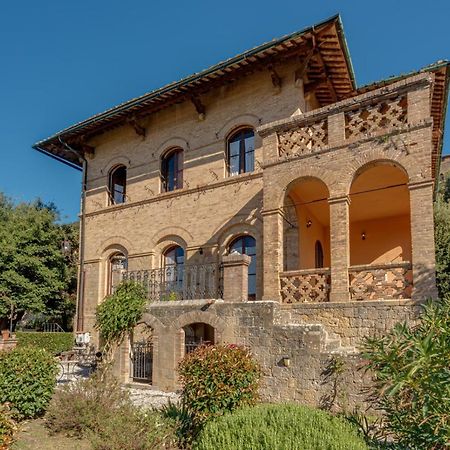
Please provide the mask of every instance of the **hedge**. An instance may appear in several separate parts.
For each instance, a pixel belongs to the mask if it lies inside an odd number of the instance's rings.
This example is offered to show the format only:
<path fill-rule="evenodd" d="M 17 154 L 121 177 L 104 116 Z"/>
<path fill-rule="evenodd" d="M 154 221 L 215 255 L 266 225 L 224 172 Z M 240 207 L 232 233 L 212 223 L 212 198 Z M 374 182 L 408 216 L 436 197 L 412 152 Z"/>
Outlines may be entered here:
<path fill-rule="evenodd" d="M 74 337 L 73 333 L 69 332 L 17 332 L 16 335 L 19 347 L 35 347 L 44 349 L 52 354 L 56 354 L 73 349 Z"/>
<path fill-rule="evenodd" d="M 352 426 L 340 418 L 323 411 L 300 405 L 283 404 L 281 405 L 261 405 L 240 409 L 208 422 L 200 432 L 193 447 L 196 450 L 213 450 L 218 449 L 237 450 L 248 449 L 271 450 L 277 449 L 290 450 L 304 449 L 311 450 L 369 450 L 363 439 Z"/>

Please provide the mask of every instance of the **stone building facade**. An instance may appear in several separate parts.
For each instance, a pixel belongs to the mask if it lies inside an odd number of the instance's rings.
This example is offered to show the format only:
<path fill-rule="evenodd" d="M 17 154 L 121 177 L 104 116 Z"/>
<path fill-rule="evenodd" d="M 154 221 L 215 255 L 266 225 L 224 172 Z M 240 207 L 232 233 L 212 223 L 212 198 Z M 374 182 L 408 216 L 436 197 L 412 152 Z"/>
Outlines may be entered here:
<path fill-rule="evenodd" d="M 357 89 L 339 16 L 315 26 L 265 44 L 200 73 L 130 101 L 69 128 L 34 145 L 36 149 L 67 164 L 84 169 L 81 254 L 76 329 L 94 334 L 95 308 L 125 277 L 146 285 L 150 302 L 140 324 L 120 350 L 117 369 L 124 381 L 144 382 L 168 391 L 178 388 L 176 366 L 185 353 L 206 342 L 229 342 L 250 346 L 264 370 L 263 397 L 270 400 L 295 400 L 316 404 L 326 401 L 329 387 L 323 381 L 327 361 L 338 356 L 347 361 L 347 402 L 357 400 L 361 374 L 356 371 L 359 344 L 364 336 L 388 331 L 397 321 L 415 321 L 424 299 L 436 297 L 433 225 L 433 197 L 441 150 L 448 81 L 448 64 L 442 62 L 410 74 Z"/>

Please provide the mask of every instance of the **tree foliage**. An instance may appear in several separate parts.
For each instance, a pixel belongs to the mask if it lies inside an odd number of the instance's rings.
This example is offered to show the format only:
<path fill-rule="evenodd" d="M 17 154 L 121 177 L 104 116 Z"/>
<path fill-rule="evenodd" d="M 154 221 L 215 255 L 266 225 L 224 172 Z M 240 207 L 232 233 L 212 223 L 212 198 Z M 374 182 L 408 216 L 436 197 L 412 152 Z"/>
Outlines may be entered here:
<path fill-rule="evenodd" d="M 450 299 L 448 297 L 441 302 L 434 302 L 426 305 L 420 323 L 414 327 L 399 323 L 387 336 L 366 339 L 363 350 L 364 355 L 368 362 L 368 368 L 374 373 L 374 384 L 372 392 L 375 403 L 385 414 L 387 431 L 395 437 L 399 443 L 409 449 L 445 449 L 450 441 Z"/>
<path fill-rule="evenodd" d="M 11 307 L 14 308 L 16 321 L 21 319 L 25 312 L 55 317 L 60 317 L 66 314 L 73 314 L 74 306 L 74 295 L 76 291 L 76 255 L 64 255 L 62 251 L 62 242 L 67 238 L 72 244 L 72 249 L 76 250 L 78 237 L 75 225 L 61 225 L 57 223 L 59 219 L 58 212 L 53 204 L 47 205 L 38 200 L 32 203 L 23 203 L 16 205 L 0 193 L 0 316 L 3 320 L 10 315 Z"/>
<path fill-rule="evenodd" d="M 446 293 L 450 293 L 450 204 L 446 200 L 446 196 L 442 194 L 438 194 L 435 204 L 434 214 L 435 226 L 436 265 L 436 277 L 437 285 L 440 297 L 443 297 Z"/>
<path fill-rule="evenodd" d="M 147 300 L 146 289 L 141 285 L 132 281 L 123 281 L 117 288 L 113 294 L 109 296 L 97 307 L 96 316 L 96 327 L 105 343 L 106 360 L 110 356 L 115 347 L 121 343 L 127 334 L 131 332 L 134 328 L 144 312 L 145 307 Z"/>

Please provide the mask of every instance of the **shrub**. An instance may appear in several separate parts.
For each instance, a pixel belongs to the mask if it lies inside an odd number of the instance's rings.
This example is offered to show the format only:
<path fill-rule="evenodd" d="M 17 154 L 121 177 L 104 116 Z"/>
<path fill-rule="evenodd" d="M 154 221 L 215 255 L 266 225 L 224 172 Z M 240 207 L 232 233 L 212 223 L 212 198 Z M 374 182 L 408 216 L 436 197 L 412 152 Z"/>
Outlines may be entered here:
<path fill-rule="evenodd" d="M 11 351 L 0 353 L 0 403 L 10 402 L 17 411 L 17 415 L 19 419 L 36 417 L 44 412 L 52 396 L 56 382 L 57 366 L 55 359 L 45 350 L 32 347 L 18 347 Z"/>
<path fill-rule="evenodd" d="M 19 347 L 28 347 L 32 346 L 42 348 L 55 355 L 73 349 L 74 339 L 73 333 L 59 332 L 52 333 L 48 332 L 17 332 L 16 335 Z"/>
<path fill-rule="evenodd" d="M 200 432 L 193 448 L 199 450 L 225 449 L 230 450 L 252 449 L 267 450 L 280 449 L 337 450 L 364 450 L 369 449 L 362 438 L 347 422 L 326 412 L 299 405 L 261 405 L 254 407 L 247 407 L 208 422 Z"/>
<path fill-rule="evenodd" d="M 449 367 L 450 355 L 450 301 L 448 298 L 440 302 L 432 302 L 425 306 L 420 323 L 414 327 L 399 323 L 387 336 L 366 339 L 363 349 L 364 355 L 368 362 L 368 369 L 372 370 L 374 383 L 371 391 L 376 407 L 384 411 L 386 431 L 394 436 L 400 445 L 412 449 L 445 449 L 450 440 L 450 371 Z"/>
<path fill-rule="evenodd" d="M 97 307 L 96 314 L 96 327 L 100 332 L 101 336 L 105 342 L 104 352 L 106 361 L 112 358 L 114 347 L 120 344 L 126 335 L 134 328 L 141 317 L 144 311 L 147 300 L 146 290 L 143 286 L 133 281 L 122 281 L 113 294 L 109 296 Z"/>
<path fill-rule="evenodd" d="M 169 422 L 173 424 L 175 431 L 176 441 L 179 448 L 189 448 L 198 432 L 198 428 L 194 422 L 194 418 L 188 408 L 182 403 L 173 403 L 169 400 L 168 404 L 165 405 L 159 410 L 163 417 L 169 420 Z"/>
<path fill-rule="evenodd" d="M 260 374 L 260 368 L 247 349 L 233 345 L 217 345 L 213 346 L 203 346 L 186 356 L 179 365 L 180 380 L 182 384 L 182 402 L 188 408 L 196 422 L 200 423 L 211 417 L 218 416 L 242 406 L 254 404 L 258 398 L 258 390 Z"/>
<path fill-rule="evenodd" d="M 107 372 L 97 372 L 91 377 L 65 386 L 56 392 L 46 414 L 46 424 L 52 433 L 62 432 L 67 435 L 80 438 L 84 437 L 89 439 L 94 450 L 121 450 L 125 448 L 132 450 L 156 450 L 170 448 L 175 439 L 174 427 L 157 412 L 145 412 L 133 406 L 131 402 L 127 391 L 121 388 L 120 382 Z"/>
<path fill-rule="evenodd" d="M 13 414 L 8 404 L 0 405 L 0 449 L 9 449 L 13 441 L 14 435 L 17 430 L 17 425 L 13 417 Z"/>

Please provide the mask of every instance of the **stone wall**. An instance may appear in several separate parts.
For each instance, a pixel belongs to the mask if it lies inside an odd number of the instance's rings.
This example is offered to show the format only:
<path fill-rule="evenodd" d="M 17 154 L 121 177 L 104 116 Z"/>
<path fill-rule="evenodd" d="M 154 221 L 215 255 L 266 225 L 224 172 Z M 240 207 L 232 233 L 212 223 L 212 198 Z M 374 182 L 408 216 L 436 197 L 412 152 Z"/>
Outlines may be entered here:
<path fill-rule="evenodd" d="M 356 347 L 362 336 L 377 333 L 386 333 L 397 321 L 415 318 L 420 306 L 408 301 L 400 301 L 365 304 L 331 305 L 327 308 L 320 308 L 315 305 L 294 305 L 288 309 L 277 302 L 240 302 L 236 303 L 195 301 L 182 301 L 151 305 L 141 321 L 152 328 L 154 343 L 153 372 L 153 384 L 156 389 L 171 391 L 178 389 L 176 366 L 184 355 L 184 326 L 195 323 L 205 323 L 214 327 L 216 343 L 233 343 L 248 346 L 262 366 L 263 374 L 261 392 L 263 400 L 273 402 L 294 401 L 314 405 L 330 404 L 335 407 L 351 408 L 365 400 L 361 390 L 370 381 L 361 369 L 362 363 Z M 122 381 L 129 381 L 128 365 L 122 362 Z M 336 373 L 329 369 L 336 360 L 342 368 Z M 127 344 L 122 347 L 122 359 L 127 357 Z M 289 365 L 284 364 L 284 357 L 289 359 Z"/>

